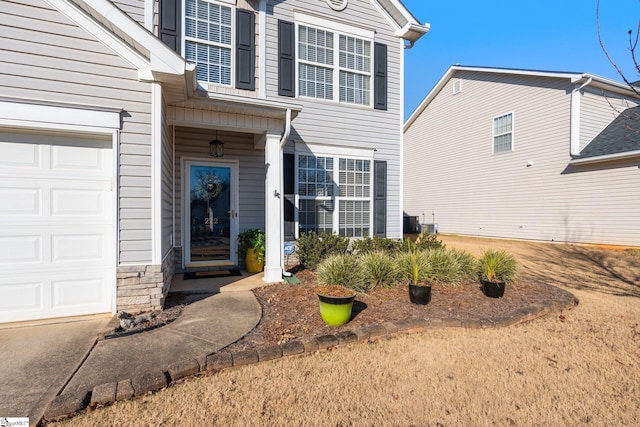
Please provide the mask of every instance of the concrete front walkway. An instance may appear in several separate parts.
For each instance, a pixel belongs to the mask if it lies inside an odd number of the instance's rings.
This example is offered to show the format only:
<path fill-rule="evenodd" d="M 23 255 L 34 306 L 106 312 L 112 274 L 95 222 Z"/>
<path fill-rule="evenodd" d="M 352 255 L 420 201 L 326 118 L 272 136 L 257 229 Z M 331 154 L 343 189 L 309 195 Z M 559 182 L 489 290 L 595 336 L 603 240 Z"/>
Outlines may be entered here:
<path fill-rule="evenodd" d="M 2 355 L 0 362 L 0 418 L 9 417 L 29 417 L 32 426 L 36 424 L 42 416 L 45 408 L 63 388 L 89 353 L 96 341 L 97 333 L 104 328 L 111 317 L 85 319 L 69 319 L 44 325 L 13 325 L 0 329 L 0 347 Z"/>

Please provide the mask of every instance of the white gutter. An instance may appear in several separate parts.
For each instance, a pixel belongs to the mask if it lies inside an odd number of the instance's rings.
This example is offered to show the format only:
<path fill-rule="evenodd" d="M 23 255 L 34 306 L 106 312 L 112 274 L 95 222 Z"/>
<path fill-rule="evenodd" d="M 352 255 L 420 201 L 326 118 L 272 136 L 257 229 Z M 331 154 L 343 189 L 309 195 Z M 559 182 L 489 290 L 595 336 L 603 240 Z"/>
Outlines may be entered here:
<path fill-rule="evenodd" d="M 636 150 L 634 151 L 630 151 L 617 153 L 606 155 L 574 159 L 569 162 L 569 165 L 581 165 L 597 163 L 611 161 L 622 160 L 631 158 L 640 157 L 640 150 Z"/>
<path fill-rule="evenodd" d="M 290 135 L 291 127 L 291 109 L 287 107 L 286 114 L 285 131 L 280 141 L 279 148 L 280 164 L 281 166 L 279 175 L 280 179 L 279 189 L 280 187 L 280 210 L 281 216 L 280 239 L 280 255 L 279 253 L 281 267 L 283 276 L 287 277 L 291 276 L 291 273 L 286 271 L 286 267 L 284 264 L 284 192 L 283 149 Z"/>
<path fill-rule="evenodd" d="M 594 78 L 590 77 L 581 86 L 577 86 L 577 81 L 576 86 L 571 93 L 571 106 L 570 129 L 570 155 L 575 156 L 580 155 L 580 108 L 581 90 L 592 82 Z"/>

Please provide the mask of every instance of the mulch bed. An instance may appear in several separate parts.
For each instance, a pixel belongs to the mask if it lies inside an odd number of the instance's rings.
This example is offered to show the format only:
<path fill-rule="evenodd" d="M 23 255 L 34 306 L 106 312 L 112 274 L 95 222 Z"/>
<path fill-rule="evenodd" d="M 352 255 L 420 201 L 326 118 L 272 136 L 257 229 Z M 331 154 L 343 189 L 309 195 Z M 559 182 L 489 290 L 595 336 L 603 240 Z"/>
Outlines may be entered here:
<path fill-rule="evenodd" d="M 277 284 L 255 289 L 254 292 L 263 309 L 263 316 L 257 327 L 241 340 L 228 347 L 233 351 L 275 344 L 282 344 L 290 340 L 307 338 L 361 328 L 373 324 L 413 319 L 431 318 L 464 320 L 474 319 L 502 320 L 521 315 L 523 307 L 564 307 L 575 301 L 572 295 L 558 288 L 541 283 L 527 280 L 520 280 L 516 286 L 508 284 L 504 297 L 498 299 L 486 297 L 477 283 L 466 283 L 453 286 L 433 285 L 431 302 L 426 305 L 414 305 L 409 301 L 407 285 L 403 285 L 393 288 L 377 288 L 364 295 L 358 295 L 355 300 L 351 322 L 339 327 L 331 327 L 324 324 L 319 313 L 315 274 L 307 269 L 296 273 L 302 284 Z"/>

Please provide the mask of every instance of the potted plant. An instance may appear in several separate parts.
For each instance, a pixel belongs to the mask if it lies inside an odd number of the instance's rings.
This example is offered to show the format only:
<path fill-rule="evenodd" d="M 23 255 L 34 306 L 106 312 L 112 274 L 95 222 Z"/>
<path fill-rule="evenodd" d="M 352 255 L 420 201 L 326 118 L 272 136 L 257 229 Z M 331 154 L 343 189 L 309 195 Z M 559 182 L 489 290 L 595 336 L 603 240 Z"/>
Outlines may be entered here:
<path fill-rule="evenodd" d="M 492 249 L 488 249 L 483 252 L 478 260 L 478 274 L 481 281 L 483 291 L 486 296 L 496 298 L 501 298 L 504 294 L 506 284 L 514 282 L 517 278 L 518 270 L 518 263 L 513 255 L 504 250 L 497 251 Z"/>
<path fill-rule="evenodd" d="M 318 265 L 317 278 L 319 286 L 317 290 L 319 301 L 320 314 L 324 322 L 330 326 L 340 326 L 348 322 L 351 318 L 352 309 L 357 290 L 362 291 L 365 285 L 364 273 L 353 255 L 342 254 L 328 257 Z"/>
<path fill-rule="evenodd" d="M 407 241 L 408 251 L 400 253 L 397 258 L 397 263 L 398 273 L 401 280 L 408 284 L 409 290 L 409 297 L 411 302 L 417 304 L 425 305 L 429 303 L 431 298 L 431 284 L 427 279 L 427 273 L 429 265 L 426 253 L 417 249 L 413 243 Z"/>
<path fill-rule="evenodd" d="M 262 271 L 264 267 L 265 247 L 265 243 L 266 237 L 264 232 L 259 229 L 249 229 L 238 234 L 238 254 L 240 257 L 245 259 L 245 264 L 246 268 L 249 273 L 258 273 Z"/>

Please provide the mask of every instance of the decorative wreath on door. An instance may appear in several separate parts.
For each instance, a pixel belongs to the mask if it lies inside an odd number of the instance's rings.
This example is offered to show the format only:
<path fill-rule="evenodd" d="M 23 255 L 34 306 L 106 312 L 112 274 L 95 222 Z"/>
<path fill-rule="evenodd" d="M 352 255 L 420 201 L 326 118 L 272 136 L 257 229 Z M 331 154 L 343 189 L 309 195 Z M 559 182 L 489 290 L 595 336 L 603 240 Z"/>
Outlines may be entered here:
<path fill-rule="evenodd" d="M 197 179 L 197 184 L 194 190 L 193 189 L 195 198 L 208 202 L 214 201 L 223 193 L 226 188 L 226 183 L 221 180 L 218 176 L 213 173 L 209 173 L 199 172 Z"/>

